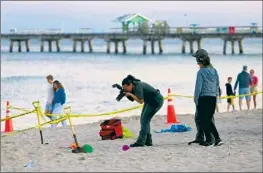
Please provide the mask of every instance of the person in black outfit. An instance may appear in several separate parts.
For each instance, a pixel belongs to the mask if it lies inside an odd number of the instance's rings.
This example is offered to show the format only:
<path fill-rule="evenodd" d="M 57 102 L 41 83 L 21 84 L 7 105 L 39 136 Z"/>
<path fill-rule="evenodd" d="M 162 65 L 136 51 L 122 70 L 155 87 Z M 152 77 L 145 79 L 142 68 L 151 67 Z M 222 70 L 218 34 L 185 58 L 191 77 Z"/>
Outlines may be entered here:
<path fill-rule="evenodd" d="M 225 84 L 226 88 L 226 92 L 227 96 L 235 96 L 235 94 L 232 88 L 231 81 L 232 83 L 232 77 L 228 77 L 228 83 Z M 234 98 L 228 98 L 227 101 L 228 105 L 227 106 L 227 112 L 229 112 L 229 111 L 231 104 L 234 111 L 235 109 L 234 102 Z"/>

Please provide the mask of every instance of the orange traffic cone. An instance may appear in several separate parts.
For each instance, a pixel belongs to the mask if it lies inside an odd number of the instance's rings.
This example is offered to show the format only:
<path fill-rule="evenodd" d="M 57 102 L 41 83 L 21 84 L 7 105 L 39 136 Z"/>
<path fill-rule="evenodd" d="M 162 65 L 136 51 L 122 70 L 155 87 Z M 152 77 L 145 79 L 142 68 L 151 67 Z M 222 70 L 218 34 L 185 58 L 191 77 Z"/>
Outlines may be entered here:
<path fill-rule="evenodd" d="M 13 130 L 13 126 L 12 119 L 6 119 L 5 124 L 5 132 L 4 130 L 5 134 L 7 132 L 12 132 Z M 11 113 L 11 111 L 9 109 L 9 105 L 10 105 L 9 101 L 7 101 L 6 106 L 7 106 L 6 109 L 6 118 L 9 118 Z"/>
<path fill-rule="evenodd" d="M 177 122 L 176 115 L 174 108 L 173 100 L 170 95 L 171 93 L 170 87 L 168 90 L 168 100 L 167 115 L 167 124 L 176 123 L 180 123 L 178 120 Z"/>

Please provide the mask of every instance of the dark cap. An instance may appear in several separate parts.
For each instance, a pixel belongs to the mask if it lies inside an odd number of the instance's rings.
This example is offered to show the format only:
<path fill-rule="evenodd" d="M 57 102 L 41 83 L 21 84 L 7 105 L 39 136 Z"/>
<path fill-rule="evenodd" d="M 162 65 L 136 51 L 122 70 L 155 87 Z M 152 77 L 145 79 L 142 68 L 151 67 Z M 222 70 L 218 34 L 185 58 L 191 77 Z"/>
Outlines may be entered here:
<path fill-rule="evenodd" d="M 199 57 L 208 56 L 208 55 L 207 51 L 203 49 L 200 49 L 196 51 L 192 56 L 198 58 Z"/>

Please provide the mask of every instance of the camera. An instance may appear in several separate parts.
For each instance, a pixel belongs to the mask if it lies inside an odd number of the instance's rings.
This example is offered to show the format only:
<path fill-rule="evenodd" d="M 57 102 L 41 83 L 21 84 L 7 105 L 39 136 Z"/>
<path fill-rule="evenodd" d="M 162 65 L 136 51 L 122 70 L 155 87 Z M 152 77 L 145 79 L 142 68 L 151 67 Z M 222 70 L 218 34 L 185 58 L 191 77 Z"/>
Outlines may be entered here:
<path fill-rule="evenodd" d="M 121 88 L 123 87 L 118 84 L 113 84 L 112 87 L 115 88 L 119 89 L 120 91 L 119 95 L 116 97 L 116 100 L 119 101 L 125 96 L 125 92 L 123 88 Z M 135 100 L 131 97 L 129 96 L 127 97 L 130 101 L 134 101 Z"/>

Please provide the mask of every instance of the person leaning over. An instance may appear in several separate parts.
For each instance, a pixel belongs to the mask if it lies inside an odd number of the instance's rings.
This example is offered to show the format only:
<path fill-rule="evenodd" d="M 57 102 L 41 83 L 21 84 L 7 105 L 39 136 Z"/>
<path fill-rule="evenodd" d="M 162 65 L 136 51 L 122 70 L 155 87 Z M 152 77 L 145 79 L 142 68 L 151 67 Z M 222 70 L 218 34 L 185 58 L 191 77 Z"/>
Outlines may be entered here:
<path fill-rule="evenodd" d="M 150 128 L 150 124 L 151 120 L 156 113 L 160 110 L 163 104 L 163 97 L 158 89 L 156 89 L 147 83 L 139 80 L 132 76 L 133 75 L 128 75 L 127 77 L 123 79 L 122 84 L 122 86 L 124 90 L 127 97 L 131 97 L 136 101 L 141 104 L 144 103 L 142 111 L 140 120 L 141 128 L 136 142 L 135 143 L 130 145 L 130 147 L 142 147 L 146 145 L 147 146 L 152 146 L 152 138 Z"/>

